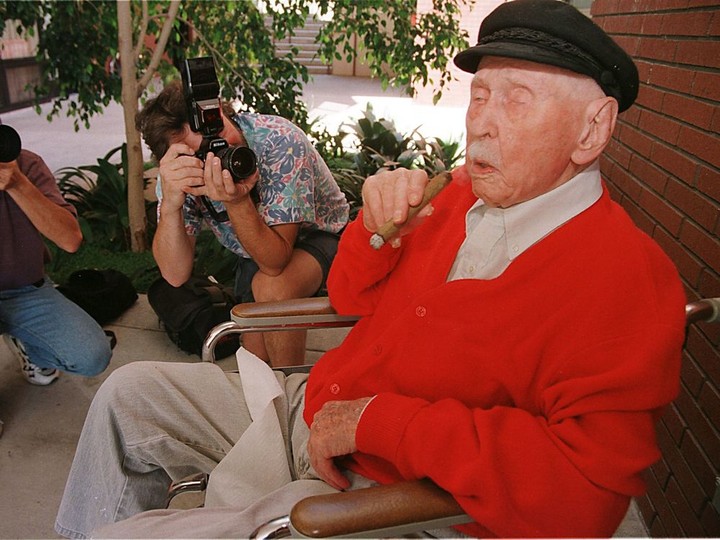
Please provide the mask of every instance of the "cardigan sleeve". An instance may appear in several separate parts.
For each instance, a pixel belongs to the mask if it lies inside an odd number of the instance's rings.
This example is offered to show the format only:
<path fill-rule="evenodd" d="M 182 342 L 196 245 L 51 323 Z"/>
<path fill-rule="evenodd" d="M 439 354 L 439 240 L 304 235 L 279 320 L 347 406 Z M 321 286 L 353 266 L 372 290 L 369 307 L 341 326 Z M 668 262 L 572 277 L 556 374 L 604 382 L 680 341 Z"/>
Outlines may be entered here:
<path fill-rule="evenodd" d="M 567 365 L 562 376 L 552 381 L 540 392 L 539 409 L 535 412 L 519 407 L 472 408 L 452 398 L 432 402 L 395 393 L 380 393 L 365 409 L 357 433 L 358 450 L 390 462 L 403 478 L 429 478 L 452 494 L 483 529 L 481 534 L 505 537 L 547 537 L 612 535 L 627 508 L 629 497 L 643 493 L 644 484 L 640 473 L 659 458 L 653 429 L 658 411 L 677 394 L 681 334 L 676 327 L 657 325 L 648 334 L 627 336 L 612 343 L 601 343 L 578 352 L 584 358 L 577 369 Z"/>
<path fill-rule="evenodd" d="M 337 254 L 331 267 L 327 282 L 329 297 L 334 308 L 341 314 L 368 315 L 374 312 L 375 307 L 380 299 L 386 278 L 395 266 L 403 250 L 402 246 L 395 249 L 387 243 L 377 251 L 369 245 L 372 234 L 362 224 L 362 209 L 357 218 L 347 226 L 341 237 Z"/>

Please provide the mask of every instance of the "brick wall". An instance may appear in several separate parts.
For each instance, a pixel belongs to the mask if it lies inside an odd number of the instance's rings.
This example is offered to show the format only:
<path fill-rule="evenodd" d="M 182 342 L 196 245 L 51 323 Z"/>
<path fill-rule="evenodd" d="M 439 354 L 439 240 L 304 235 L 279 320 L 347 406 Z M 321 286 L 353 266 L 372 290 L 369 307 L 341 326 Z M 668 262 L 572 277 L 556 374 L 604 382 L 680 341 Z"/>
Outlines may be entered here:
<path fill-rule="evenodd" d="M 690 300 L 720 294 L 720 107 L 720 2 L 705 0 L 594 0 L 591 17 L 608 32 L 635 58 L 640 74 L 640 92 L 635 106 L 621 115 L 616 134 L 601 164 L 615 199 L 625 207 L 639 226 L 659 243 L 676 264 Z M 638 503 L 652 537 L 720 536 L 720 517 L 712 502 L 720 469 L 720 325 L 699 324 L 689 330 L 684 352 L 680 395 L 657 427 L 663 459 L 647 473 L 649 492 Z"/>

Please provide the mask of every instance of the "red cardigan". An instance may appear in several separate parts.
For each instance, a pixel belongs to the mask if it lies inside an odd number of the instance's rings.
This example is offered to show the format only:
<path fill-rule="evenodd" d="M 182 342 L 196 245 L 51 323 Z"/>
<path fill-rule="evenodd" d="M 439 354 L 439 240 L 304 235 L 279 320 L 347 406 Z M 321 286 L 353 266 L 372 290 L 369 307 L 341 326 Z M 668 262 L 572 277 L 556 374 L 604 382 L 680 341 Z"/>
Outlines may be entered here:
<path fill-rule="evenodd" d="M 340 347 L 325 354 L 311 371 L 306 394 L 305 420 L 309 423 L 324 402 L 377 395 L 361 417 L 356 439 L 359 451 L 347 459 L 346 466 L 381 483 L 428 477 L 452 494 L 477 523 L 458 528 L 467 534 L 505 537 L 610 536 L 622 520 L 630 498 L 645 491 L 640 473 L 659 458 L 654 431 L 656 416 L 677 394 L 684 327 L 684 295 L 675 267 L 657 245 L 636 227 L 605 190 L 600 200 L 520 255 L 498 279 L 445 281 L 465 232 L 464 214 L 475 201 L 465 170 L 457 170 L 452 183 L 434 200 L 435 212 L 395 250 L 387 245 L 376 252 L 367 244 L 370 236 L 358 218 L 345 232 L 328 280 L 331 302 L 339 312 L 364 315 Z"/>

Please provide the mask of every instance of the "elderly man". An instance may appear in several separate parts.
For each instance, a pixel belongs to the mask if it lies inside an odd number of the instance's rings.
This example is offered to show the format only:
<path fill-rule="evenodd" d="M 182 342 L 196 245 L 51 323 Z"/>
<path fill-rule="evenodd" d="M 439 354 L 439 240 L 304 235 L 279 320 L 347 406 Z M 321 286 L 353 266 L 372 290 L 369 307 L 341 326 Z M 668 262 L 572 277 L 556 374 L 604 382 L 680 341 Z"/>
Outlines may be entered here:
<path fill-rule="evenodd" d="M 259 378 L 223 374 L 213 365 L 135 364 L 115 373 L 99 392 L 89 414 L 57 522 L 59 533 L 79 536 L 117 520 L 97 533 L 102 536 L 244 536 L 264 519 L 285 513 L 296 499 L 307 494 L 427 477 L 451 493 L 475 521 L 448 533 L 507 537 L 612 535 L 631 499 L 645 490 L 640 473 L 658 458 L 653 421 L 678 390 L 684 297 L 675 268 L 655 243 L 636 227 L 603 187 L 597 160 L 611 138 L 618 112 L 629 107 L 637 94 L 638 74 L 630 58 L 598 27 L 569 5 L 553 0 L 517 0 L 498 7 L 482 22 L 477 45 L 460 53 L 454 62 L 474 75 L 467 115 L 467 161 L 417 222 L 402 229 L 406 234 L 376 250 L 368 244 L 373 232 L 389 220 L 404 225 L 408 208 L 418 204 L 428 177 L 419 171 L 394 171 L 369 178 L 363 187 L 364 211 L 345 231 L 329 280 L 330 298 L 339 312 L 363 315 L 342 346 L 321 357 L 308 379 L 281 378 L 274 419 L 247 412 Z M 196 470 L 213 471 L 207 507 L 190 511 L 146 510 L 160 506 L 168 480 Z M 285 477 L 264 463 L 274 459 L 288 464 Z"/>

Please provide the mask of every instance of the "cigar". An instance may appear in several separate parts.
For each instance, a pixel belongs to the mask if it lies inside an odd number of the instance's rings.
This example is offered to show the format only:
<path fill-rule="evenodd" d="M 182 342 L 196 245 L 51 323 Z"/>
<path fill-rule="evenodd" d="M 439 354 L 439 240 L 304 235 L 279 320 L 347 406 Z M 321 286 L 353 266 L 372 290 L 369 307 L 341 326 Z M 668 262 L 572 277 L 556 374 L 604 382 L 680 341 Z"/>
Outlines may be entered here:
<path fill-rule="evenodd" d="M 370 238 L 370 246 L 377 250 L 381 248 L 385 243 L 396 235 L 402 227 L 419 213 L 443 188 L 447 186 L 452 179 L 451 174 L 446 171 L 437 175 L 430 180 L 426 186 L 423 197 L 420 203 L 416 206 L 409 208 L 407 219 L 402 223 L 396 225 L 392 219 L 383 224 Z"/>

